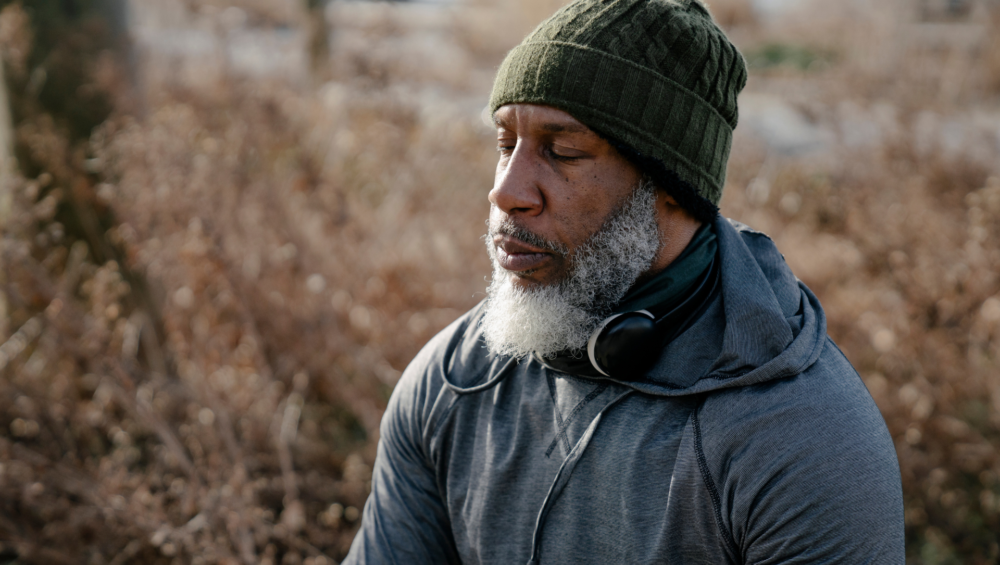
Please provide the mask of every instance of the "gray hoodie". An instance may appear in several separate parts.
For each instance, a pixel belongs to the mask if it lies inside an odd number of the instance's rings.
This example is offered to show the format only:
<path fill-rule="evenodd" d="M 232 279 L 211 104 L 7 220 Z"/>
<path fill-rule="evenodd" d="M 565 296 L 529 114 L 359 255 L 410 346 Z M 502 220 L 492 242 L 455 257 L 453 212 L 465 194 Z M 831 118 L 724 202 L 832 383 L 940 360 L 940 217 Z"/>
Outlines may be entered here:
<path fill-rule="evenodd" d="M 696 322 L 669 344 L 650 373 L 634 383 L 579 377 L 553 371 L 532 358 L 520 361 L 488 354 L 479 327 L 482 303 L 433 338 L 411 363 L 394 391 L 383 420 L 370 496 L 364 508 L 363 522 L 345 563 L 395 564 L 646 563 L 697 564 L 904 563 L 901 481 L 894 446 L 878 410 L 857 373 L 826 334 L 825 315 L 815 296 L 793 275 L 769 237 L 720 217 L 716 222 L 721 270 L 720 290 Z"/>

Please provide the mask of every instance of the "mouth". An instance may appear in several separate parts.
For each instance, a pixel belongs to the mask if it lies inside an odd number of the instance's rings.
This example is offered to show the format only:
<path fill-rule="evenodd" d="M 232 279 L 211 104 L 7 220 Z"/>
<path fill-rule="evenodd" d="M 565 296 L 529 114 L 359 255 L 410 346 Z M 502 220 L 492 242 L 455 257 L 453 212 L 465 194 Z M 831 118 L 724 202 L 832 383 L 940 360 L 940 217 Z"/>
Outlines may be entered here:
<path fill-rule="evenodd" d="M 552 260 L 551 252 L 531 245 L 513 236 L 504 234 L 493 235 L 493 241 L 496 251 L 497 262 L 502 268 L 520 275 L 528 275 Z"/>

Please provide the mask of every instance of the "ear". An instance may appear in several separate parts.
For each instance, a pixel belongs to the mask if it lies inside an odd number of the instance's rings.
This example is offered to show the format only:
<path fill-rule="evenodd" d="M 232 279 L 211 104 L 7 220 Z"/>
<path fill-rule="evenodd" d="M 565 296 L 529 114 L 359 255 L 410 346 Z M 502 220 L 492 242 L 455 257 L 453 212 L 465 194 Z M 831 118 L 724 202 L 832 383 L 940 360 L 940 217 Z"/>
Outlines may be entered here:
<path fill-rule="evenodd" d="M 679 204 L 676 198 L 662 189 L 657 189 L 657 205 L 662 229 L 688 231 L 680 226 L 693 227 L 695 231 L 702 224 L 690 214 L 690 212 Z"/>
<path fill-rule="evenodd" d="M 683 211 L 676 199 L 671 195 L 661 188 L 657 190 L 658 201 L 659 205 L 663 207 L 668 212 L 678 212 Z"/>

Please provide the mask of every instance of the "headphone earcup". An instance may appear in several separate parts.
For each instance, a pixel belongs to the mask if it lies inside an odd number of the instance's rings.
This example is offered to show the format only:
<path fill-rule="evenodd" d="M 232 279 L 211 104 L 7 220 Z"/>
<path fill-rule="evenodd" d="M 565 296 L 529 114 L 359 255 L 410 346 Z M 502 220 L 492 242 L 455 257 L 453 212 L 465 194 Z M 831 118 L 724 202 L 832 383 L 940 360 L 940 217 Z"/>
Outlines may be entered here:
<path fill-rule="evenodd" d="M 644 311 L 638 311 L 618 315 L 608 319 L 596 330 L 588 345 L 588 352 L 591 362 L 598 371 L 619 380 L 639 380 L 655 361 L 659 352 L 657 347 L 658 337 L 655 322 L 651 313 Z"/>

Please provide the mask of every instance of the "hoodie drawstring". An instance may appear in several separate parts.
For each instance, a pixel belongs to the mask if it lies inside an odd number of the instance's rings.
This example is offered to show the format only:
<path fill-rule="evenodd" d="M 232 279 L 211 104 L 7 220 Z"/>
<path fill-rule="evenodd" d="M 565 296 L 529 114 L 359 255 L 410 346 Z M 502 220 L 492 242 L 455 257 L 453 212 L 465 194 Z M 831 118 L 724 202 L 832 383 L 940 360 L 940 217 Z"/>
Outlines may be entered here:
<path fill-rule="evenodd" d="M 495 386 L 499 383 L 511 373 L 511 369 L 518 364 L 518 359 L 512 356 L 500 369 L 494 377 L 486 382 L 480 385 L 467 388 L 462 388 L 450 383 L 445 377 L 444 383 L 447 388 L 457 395 L 462 395 L 476 393 L 484 391 Z"/>
<path fill-rule="evenodd" d="M 531 558 L 527 565 L 539 565 L 539 558 L 541 537 L 544 524 L 552 505 L 561 493 L 580 459 L 587 448 L 605 412 L 635 391 L 628 388 L 613 399 L 598 413 L 562 463 L 547 494 L 537 517 L 532 541 Z"/>

